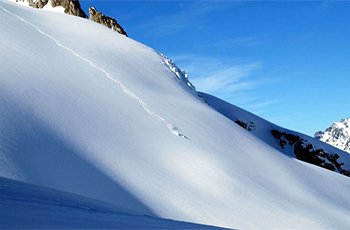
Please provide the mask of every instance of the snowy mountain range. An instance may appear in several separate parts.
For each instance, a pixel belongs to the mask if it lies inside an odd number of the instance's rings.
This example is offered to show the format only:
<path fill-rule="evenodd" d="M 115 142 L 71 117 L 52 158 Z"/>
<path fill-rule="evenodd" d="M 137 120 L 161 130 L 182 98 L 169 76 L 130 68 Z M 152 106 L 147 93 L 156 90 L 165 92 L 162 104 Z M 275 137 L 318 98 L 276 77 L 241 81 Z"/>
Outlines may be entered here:
<path fill-rule="evenodd" d="M 207 94 L 197 92 L 184 71 L 177 67 L 173 61 L 149 47 L 85 18 L 22 6 L 13 2 L 0 0 L 0 228 L 84 228 L 90 226 L 98 228 L 212 228 L 206 225 L 239 229 L 350 229 L 350 202 L 348 194 L 350 187 L 350 154 L 306 135 L 282 128 L 233 105 Z"/>
<path fill-rule="evenodd" d="M 329 144 L 335 147 L 350 153 L 350 118 L 345 118 L 347 119 L 341 119 L 340 122 L 335 122 L 323 132 L 324 131 L 319 131 L 315 133 L 314 137 L 319 140 Z"/>

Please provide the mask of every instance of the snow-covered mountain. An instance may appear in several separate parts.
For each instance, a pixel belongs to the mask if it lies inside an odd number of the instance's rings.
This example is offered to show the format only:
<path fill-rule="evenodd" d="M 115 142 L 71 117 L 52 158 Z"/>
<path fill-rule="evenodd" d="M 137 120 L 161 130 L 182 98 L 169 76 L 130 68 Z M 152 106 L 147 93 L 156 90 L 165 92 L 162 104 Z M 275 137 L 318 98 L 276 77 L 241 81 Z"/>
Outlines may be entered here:
<path fill-rule="evenodd" d="M 238 108 L 236 115 L 252 132 L 243 129 L 227 115 L 223 115 L 232 105 L 220 110 L 215 106 L 223 105 L 208 95 L 203 95 L 209 104 L 203 102 L 185 74 L 171 60 L 152 49 L 96 23 L 74 16 L 39 10 L 0 0 L 0 176 L 19 182 L 27 182 L 35 190 L 39 186 L 75 194 L 140 215 L 240 229 L 350 229 L 350 200 L 348 195 L 350 181 L 348 177 L 296 159 L 278 147 L 287 137 L 282 129 L 276 130 L 282 134 L 277 141 L 271 132 L 276 126 L 259 118 L 249 119 L 250 114 Z M 1 181 L 1 197 L 7 197 L 7 201 L 0 203 L 1 218 L 11 218 L 12 222 L 0 220 L 0 228 L 17 227 L 16 223 L 23 221 L 14 211 L 17 205 L 13 201 L 23 184 L 14 185 L 8 193 L 6 179 Z M 69 202 L 84 207 L 92 201 L 68 196 Z M 60 201 L 65 194 L 51 195 L 47 190 L 40 192 L 48 201 L 57 196 Z M 345 171 L 347 158 L 339 153 Z M 40 228 L 56 227 L 47 223 L 41 222 Z M 333 148 L 324 143 L 309 139 L 321 144 L 331 152 Z M 89 217 L 99 219 L 98 213 Z M 41 202 L 37 206 L 40 213 Z"/>
<path fill-rule="evenodd" d="M 230 104 L 215 97 L 204 93 L 199 93 L 200 97 L 209 105 L 225 116 L 263 141 L 288 156 L 297 158 L 298 159 L 342 174 L 350 177 L 350 155 L 347 153 L 341 150 L 304 134 L 283 128 L 269 122 L 249 112 Z M 347 123 L 343 126 L 346 127 Z"/>
<path fill-rule="evenodd" d="M 314 137 L 319 140 L 329 144 L 335 147 L 350 153 L 350 118 L 345 118 L 347 119 L 341 119 L 340 122 L 335 122 L 323 132 L 324 131 L 319 131 L 315 133 Z"/>

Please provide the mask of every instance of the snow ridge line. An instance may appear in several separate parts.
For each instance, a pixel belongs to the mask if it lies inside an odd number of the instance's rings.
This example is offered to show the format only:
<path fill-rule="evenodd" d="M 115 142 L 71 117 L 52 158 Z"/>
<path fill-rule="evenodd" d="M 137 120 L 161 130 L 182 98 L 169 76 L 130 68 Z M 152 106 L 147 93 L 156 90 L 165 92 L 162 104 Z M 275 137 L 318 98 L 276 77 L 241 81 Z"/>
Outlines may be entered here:
<path fill-rule="evenodd" d="M 170 123 L 166 121 L 163 117 L 154 112 L 148 107 L 144 101 L 143 101 L 131 91 L 124 85 L 116 79 L 112 78 L 110 74 L 102 68 L 98 66 L 88 59 L 80 55 L 71 49 L 64 45 L 60 43 L 57 39 L 50 35 L 44 32 L 39 28 L 35 25 L 27 21 L 21 17 L 7 10 L 1 6 L 0 7 L 1 9 L 7 13 L 12 15 L 16 17 L 25 23 L 35 28 L 38 32 L 47 37 L 53 40 L 57 45 L 70 52 L 77 57 L 85 61 L 94 68 L 102 72 L 109 79 L 114 82 L 118 84 L 121 89 L 130 97 L 135 99 L 147 113 L 153 117 L 154 117 L 161 121 L 168 129 L 174 135 L 188 139 L 188 137 L 180 133 L 176 130 L 177 128 Z"/>

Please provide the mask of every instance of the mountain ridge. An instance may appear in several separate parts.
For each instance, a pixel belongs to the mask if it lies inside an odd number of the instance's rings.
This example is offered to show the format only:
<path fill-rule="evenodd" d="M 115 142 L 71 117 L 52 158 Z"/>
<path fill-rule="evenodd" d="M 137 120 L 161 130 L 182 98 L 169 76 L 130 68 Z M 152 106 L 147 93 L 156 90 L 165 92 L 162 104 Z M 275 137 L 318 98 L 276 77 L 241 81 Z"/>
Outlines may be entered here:
<path fill-rule="evenodd" d="M 100 12 L 98 12 L 96 8 L 92 6 L 89 7 L 89 17 L 81 7 L 79 0 L 14 0 L 17 2 L 27 2 L 28 6 L 39 9 L 43 9 L 48 3 L 53 8 L 59 7 L 63 7 L 65 13 L 71 15 L 80 17 L 85 18 L 100 24 L 109 28 L 123 35 L 128 36 L 122 26 L 113 18 L 107 16 Z"/>
<path fill-rule="evenodd" d="M 200 92 L 199 95 L 207 104 L 244 129 L 248 131 L 274 148 L 289 156 L 296 158 L 305 162 L 310 163 L 329 170 L 337 172 L 346 176 L 350 177 L 350 155 L 345 152 L 326 143 L 326 144 L 313 138 L 301 133 L 280 127 L 236 106 L 210 95 Z"/>

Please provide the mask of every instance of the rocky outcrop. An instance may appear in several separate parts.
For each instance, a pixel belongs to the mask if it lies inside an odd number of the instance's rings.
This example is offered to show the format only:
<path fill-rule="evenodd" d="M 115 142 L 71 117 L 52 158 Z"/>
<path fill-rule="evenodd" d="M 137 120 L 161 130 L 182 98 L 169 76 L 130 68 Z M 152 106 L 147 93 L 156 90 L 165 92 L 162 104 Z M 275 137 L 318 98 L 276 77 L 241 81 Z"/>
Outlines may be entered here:
<path fill-rule="evenodd" d="M 81 8 L 80 2 L 77 0 L 51 0 L 51 5 L 52 7 L 61 6 L 66 10 L 63 11 L 67 14 L 68 14 L 80 17 L 87 18 L 87 16 L 83 10 Z"/>
<path fill-rule="evenodd" d="M 96 8 L 90 6 L 89 9 L 89 15 L 90 15 L 89 19 L 92 21 L 96 22 L 105 26 L 117 32 L 126 36 L 127 36 L 127 34 L 124 30 L 117 22 L 115 19 L 110 17 L 106 16 L 100 12 L 97 11 Z"/>
<path fill-rule="evenodd" d="M 87 16 L 83 10 L 82 11 L 81 6 L 78 0 L 50 0 L 50 3 L 52 7 L 62 6 L 65 10 L 63 11 L 67 14 L 68 14 L 80 17 L 87 18 Z M 27 1 L 30 7 L 41 9 L 43 7 L 48 4 L 49 0 L 15 0 L 18 1 L 24 2 Z"/>
<path fill-rule="evenodd" d="M 234 121 L 234 122 L 243 128 L 250 132 L 255 131 L 256 127 L 254 123 L 255 122 L 250 122 L 249 124 L 244 122 L 245 121 L 239 120 L 238 119 Z"/>
<path fill-rule="evenodd" d="M 48 0 L 41 0 L 33 1 L 35 0 L 30 0 L 28 1 L 29 5 L 30 6 L 34 8 L 40 8 L 40 9 L 44 7 L 48 2 Z"/>
<path fill-rule="evenodd" d="M 28 2 L 29 6 L 40 9 L 42 8 L 50 2 L 51 6 L 53 7 L 62 6 L 64 9 L 64 13 L 84 18 L 88 18 L 92 21 L 96 22 L 105 26 L 117 32 L 126 36 L 127 36 L 127 34 L 124 30 L 117 22 L 115 19 L 110 17 L 106 16 L 100 12 L 97 11 L 95 7 L 90 6 L 89 9 L 89 18 L 86 14 L 82 9 L 79 0 L 17 0 L 15 1 Z"/>
<path fill-rule="evenodd" d="M 332 171 L 336 171 L 342 174 L 350 177 L 350 171 L 346 170 L 342 167 L 345 163 L 339 162 L 339 154 L 332 154 L 328 153 L 323 149 L 315 149 L 315 147 L 305 139 L 301 138 L 297 135 L 287 133 L 276 130 L 271 130 L 271 133 L 275 139 L 279 140 L 280 146 L 284 149 L 287 144 L 292 147 L 294 147 L 294 154 L 297 159 L 325 168 Z"/>
<path fill-rule="evenodd" d="M 31 6 L 31 7 L 40 9 L 44 7 L 48 2 L 50 0 L 16 0 L 16 2 L 28 2 L 29 6 Z"/>

